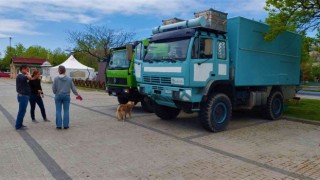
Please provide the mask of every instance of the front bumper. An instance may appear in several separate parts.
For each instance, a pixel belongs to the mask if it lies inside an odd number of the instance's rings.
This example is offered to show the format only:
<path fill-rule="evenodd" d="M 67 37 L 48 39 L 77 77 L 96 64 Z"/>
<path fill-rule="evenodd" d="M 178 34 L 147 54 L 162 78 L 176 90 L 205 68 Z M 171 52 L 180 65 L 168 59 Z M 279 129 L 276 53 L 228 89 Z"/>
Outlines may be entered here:
<path fill-rule="evenodd" d="M 200 88 L 178 87 L 166 86 L 156 85 L 144 84 L 140 84 L 138 88 L 139 88 L 139 92 L 148 96 L 152 98 L 158 104 L 162 105 L 176 108 L 180 108 L 181 103 L 182 104 L 191 104 L 191 109 L 198 109 L 197 105 L 195 106 L 194 104 L 198 104 L 201 102 L 202 98 L 202 92 Z"/>
<path fill-rule="evenodd" d="M 120 87 L 111 86 L 107 86 L 106 90 L 110 96 L 121 96 L 126 98 L 131 101 L 140 101 L 143 97 L 143 95 L 139 93 L 138 89 L 136 88 Z"/>

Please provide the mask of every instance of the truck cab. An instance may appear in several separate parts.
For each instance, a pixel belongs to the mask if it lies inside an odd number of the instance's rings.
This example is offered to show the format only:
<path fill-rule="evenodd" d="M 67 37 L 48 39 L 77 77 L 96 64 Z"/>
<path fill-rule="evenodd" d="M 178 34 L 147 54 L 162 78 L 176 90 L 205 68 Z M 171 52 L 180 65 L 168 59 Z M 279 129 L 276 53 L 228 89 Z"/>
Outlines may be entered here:
<path fill-rule="evenodd" d="M 139 88 L 140 92 L 149 96 L 156 102 L 156 109 L 166 109 L 162 112 L 156 111 L 156 114 L 162 118 L 167 119 L 175 118 L 179 114 L 180 110 L 187 112 L 191 112 L 200 111 L 200 104 L 203 98 L 203 91 L 209 81 L 229 81 L 229 69 L 228 44 L 228 40 L 224 33 L 219 32 L 206 28 L 187 28 L 187 29 L 165 32 L 153 35 L 150 40 L 146 55 L 142 62 L 136 61 L 136 63 L 143 63 L 143 68 L 134 70 L 143 72 L 138 75 L 136 74 L 137 79 L 139 82 Z M 171 111 L 175 113 L 167 113 Z"/>
<path fill-rule="evenodd" d="M 261 108 L 261 112 L 269 119 L 278 119 L 282 116 L 284 100 L 294 97 L 296 88 L 299 84 L 301 36 L 290 32 L 285 33 L 272 42 L 265 42 L 262 35 L 267 32 L 268 26 L 258 22 L 239 17 L 228 20 L 228 32 L 210 28 L 203 26 L 201 17 L 192 20 L 156 27 L 150 39 L 146 54 L 143 59 L 135 60 L 135 70 L 140 92 L 151 98 L 155 103 L 155 114 L 163 120 L 175 119 L 182 109 L 185 113 L 199 112 L 199 119 L 205 129 L 215 132 L 225 130 L 231 118 L 233 109 L 245 109 L 250 110 L 256 107 Z"/>
<path fill-rule="evenodd" d="M 111 55 L 108 62 L 106 69 L 106 90 L 110 96 L 116 96 L 120 104 L 125 104 L 129 101 L 133 101 L 136 103 L 141 102 L 142 107 L 145 111 L 149 112 L 153 112 L 152 106 L 151 106 L 148 98 L 144 95 L 140 94 L 137 88 L 137 82 L 134 73 L 134 58 L 136 54 L 135 51 L 136 45 L 144 49 L 147 45 L 149 40 L 143 40 L 132 44 L 128 44 L 125 46 L 114 48 L 111 51 Z"/>

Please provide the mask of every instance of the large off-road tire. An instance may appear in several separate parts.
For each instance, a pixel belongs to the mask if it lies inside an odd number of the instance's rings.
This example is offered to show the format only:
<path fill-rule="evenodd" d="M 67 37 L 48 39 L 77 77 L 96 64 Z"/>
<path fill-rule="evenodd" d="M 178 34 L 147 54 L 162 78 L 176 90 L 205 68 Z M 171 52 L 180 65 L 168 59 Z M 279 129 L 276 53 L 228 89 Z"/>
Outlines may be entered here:
<path fill-rule="evenodd" d="M 117 97 L 119 104 L 126 104 L 128 101 L 128 99 L 122 96 L 117 96 Z"/>
<path fill-rule="evenodd" d="M 149 97 L 144 97 L 141 101 L 141 105 L 142 109 L 146 112 L 153 113 L 154 111 L 154 104 L 155 104 L 152 99 L 148 98 Z"/>
<path fill-rule="evenodd" d="M 228 96 L 224 94 L 221 93 L 210 95 L 207 102 L 203 102 L 200 109 L 199 118 L 201 123 L 204 128 L 212 132 L 217 132 L 222 131 L 226 129 L 230 120 L 232 116 L 232 105 L 230 100 Z"/>
<path fill-rule="evenodd" d="M 283 113 L 283 108 L 284 102 L 282 93 L 278 91 L 274 91 L 272 92 L 271 92 L 267 100 L 267 103 L 264 108 L 264 115 L 267 119 L 271 120 L 275 120 L 280 119 Z"/>
<path fill-rule="evenodd" d="M 153 103 L 155 104 L 154 111 L 156 115 L 160 118 L 164 120 L 169 120 L 174 119 L 179 115 L 180 111 L 180 109 L 169 107 L 156 104 L 158 103 Z"/>

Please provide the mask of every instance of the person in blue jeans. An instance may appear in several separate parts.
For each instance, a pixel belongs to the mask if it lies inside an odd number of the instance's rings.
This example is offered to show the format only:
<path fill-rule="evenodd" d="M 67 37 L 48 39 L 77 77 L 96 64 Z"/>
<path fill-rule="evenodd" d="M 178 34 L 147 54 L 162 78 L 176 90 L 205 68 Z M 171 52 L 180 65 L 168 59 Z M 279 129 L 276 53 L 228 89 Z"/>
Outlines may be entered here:
<path fill-rule="evenodd" d="M 23 130 L 27 128 L 25 127 L 27 126 L 23 125 L 23 121 L 26 111 L 29 100 L 29 97 L 31 93 L 31 90 L 28 84 L 28 80 L 33 80 L 35 79 L 31 77 L 29 73 L 29 69 L 27 65 L 21 65 L 19 69 L 21 73 L 21 74 L 18 75 L 16 79 L 16 85 L 17 99 L 19 104 L 19 108 L 16 120 L 15 128 L 18 130 Z"/>
<path fill-rule="evenodd" d="M 53 92 L 55 95 L 56 115 L 56 128 L 61 130 L 62 126 L 62 120 L 63 122 L 63 128 L 68 130 L 69 126 L 69 116 L 70 96 L 70 90 L 73 90 L 72 91 L 75 95 L 80 97 L 71 78 L 65 75 L 66 70 L 64 66 L 59 66 L 58 69 L 59 74 L 56 78 L 55 76 L 52 87 Z M 62 116 L 62 107 L 63 109 L 63 119 Z"/>
<path fill-rule="evenodd" d="M 43 94 L 42 88 L 41 86 L 40 73 L 38 70 L 34 70 L 32 74 L 32 77 L 36 79 L 32 80 L 29 80 L 29 85 L 31 89 L 31 94 L 29 99 L 31 108 L 30 111 L 32 122 L 37 123 L 39 122 L 35 119 L 35 109 L 37 103 L 41 111 L 42 116 L 44 121 L 49 122 L 49 121 L 47 118 L 45 109 L 44 104 L 42 98 L 44 97 Z"/>

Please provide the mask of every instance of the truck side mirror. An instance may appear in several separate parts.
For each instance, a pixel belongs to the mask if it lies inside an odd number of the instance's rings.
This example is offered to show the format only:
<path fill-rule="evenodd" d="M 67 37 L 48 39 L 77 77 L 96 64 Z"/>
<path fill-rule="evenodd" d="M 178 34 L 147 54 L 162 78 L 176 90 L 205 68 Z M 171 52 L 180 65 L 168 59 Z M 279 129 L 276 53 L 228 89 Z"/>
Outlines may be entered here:
<path fill-rule="evenodd" d="M 133 48 L 132 44 L 128 44 L 129 45 L 126 45 L 127 54 L 127 58 L 130 62 L 131 61 L 133 54 Z"/>

